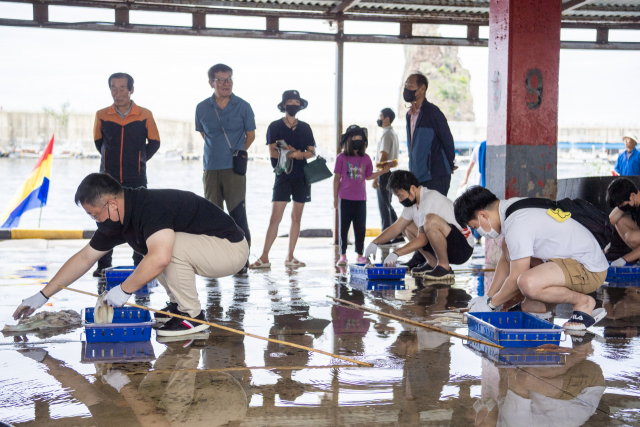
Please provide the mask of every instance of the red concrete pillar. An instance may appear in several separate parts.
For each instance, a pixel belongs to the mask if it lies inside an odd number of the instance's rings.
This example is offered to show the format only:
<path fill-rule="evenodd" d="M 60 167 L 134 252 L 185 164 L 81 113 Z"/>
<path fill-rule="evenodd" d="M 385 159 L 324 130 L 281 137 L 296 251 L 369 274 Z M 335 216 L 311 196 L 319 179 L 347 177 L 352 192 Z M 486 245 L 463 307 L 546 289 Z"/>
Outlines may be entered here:
<path fill-rule="evenodd" d="M 508 198 L 516 196 L 537 196 L 555 199 L 557 188 L 558 85 L 561 17 L 561 0 L 490 0 L 489 76 L 487 147 L 487 187 L 500 198 Z"/>

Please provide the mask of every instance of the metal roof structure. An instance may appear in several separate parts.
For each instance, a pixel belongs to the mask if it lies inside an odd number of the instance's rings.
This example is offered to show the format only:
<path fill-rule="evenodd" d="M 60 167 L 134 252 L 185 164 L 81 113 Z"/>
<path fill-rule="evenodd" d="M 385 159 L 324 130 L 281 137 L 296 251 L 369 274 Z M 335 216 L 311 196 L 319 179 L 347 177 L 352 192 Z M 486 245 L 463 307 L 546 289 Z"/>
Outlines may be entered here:
<path fill-rule="evenodd" d="M 479 27 L 489 25 L 489 0 L 236 0 L 4 0 L 12 2 L 33 4 L 33 20 L 0 19 L 0 25 L 98 31 L 108 31 L 157 34 L 323 41 L 333 41 L 373 43 L 418 44 L 461 46 L 487 46 L 487 39 L 479 39 Z M 613 29 L 640 29 L 640 0 L 562 0 L 562 28 L 586 28 L 597 29 L 597 40 L 590 42 L 562 42 L 561 47 L 567 49 L 611 49 L 640 50 L 640 43 L 612 43 L 608 41 L 608 30 Z M 48 5 L 115 9 L 115 22 L 91 22 L 63 23 L 48 21 Z M 193 25 L 189 27 L 129 24 L 129 14 L 130 10 L 193 14 Z M 206 15 L 247 16 L 262 17 L 266 19 L 266 30 L 242 30 L 206 27 Z M 399 23 L 399 35 L 368 35 L 344 34 L 342 25 L 343 21 L 366 21 Z M 336 23 L 336 33 L 322 33 L 279 31 L 279 18 L 318 19 Z M 445 25 L 464 25 L 468 27 L 467 38 L 421 37 L 412 35 L 413 23 L 427 23 Z"/>

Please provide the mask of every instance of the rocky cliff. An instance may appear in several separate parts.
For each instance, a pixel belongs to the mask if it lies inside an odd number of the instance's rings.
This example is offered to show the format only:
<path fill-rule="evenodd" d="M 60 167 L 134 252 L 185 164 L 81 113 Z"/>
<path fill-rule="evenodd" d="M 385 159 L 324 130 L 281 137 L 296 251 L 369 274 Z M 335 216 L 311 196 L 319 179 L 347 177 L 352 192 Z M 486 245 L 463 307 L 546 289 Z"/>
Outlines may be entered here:
<path fill-rule="evenodd" d="M 470 90 L 470 73 L 463 68 L 458 59 L 458 47 L 452 47 L 417 45 L 405 45 L 405 70 L 400 90 L 398 116 L 405 117 L 407 106 L 402 97 L 402 92 L 404 88 L 404 81 L 412 72 L 419 71 L 426 75 L 429 81 L 427 93 L 427 99 L 441 109 L 449 121 L 475 121 L 475 116 L 473 109 L 473 100 Z M 439 36 L 436 25 L 414 24 L 413 35 L 435 37 Z"/>

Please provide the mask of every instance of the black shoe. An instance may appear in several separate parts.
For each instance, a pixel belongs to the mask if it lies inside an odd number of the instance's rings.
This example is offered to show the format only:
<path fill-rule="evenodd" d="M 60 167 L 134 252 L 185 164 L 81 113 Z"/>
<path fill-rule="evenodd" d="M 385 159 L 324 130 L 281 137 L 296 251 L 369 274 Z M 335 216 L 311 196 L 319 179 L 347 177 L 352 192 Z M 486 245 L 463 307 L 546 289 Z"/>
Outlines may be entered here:
<path fill-rule="evenodd" d="M 245 275 L 248 273 L 249 263 L 248 259 L 247 261 L 241 270 L 234 274 L 234 276 Z"/>
<path fill-rule="evenodd" d="M 105 268 L 99 267 L 97 267 L 96 270 L 93 271 L 92 276 L 98 278 L 103 278 L 104 276 L 104 272 Z M 107 268 L 109 268 L 108 266 Z"/>
<path fill-rule="evenodd" d="M 175 317 L 172 317 L 169 321 L 156 330 L 158 336 L 178 336 L 187 335 L 203 331 L 209 328 L 208 325 Z M 206 321 L 204 311 L 203 311 L 194 319 Z M 188 317 L 188 313 L 178 312 L 178 314 Z"/>
<path fill-rule="evenodd" d="M 167 306 L 160 310 L 162 311 L 179 314 L 178 305 L 177 303 L 167 302 Z M 167 322 L 172 317 L 167 315 L 159 313 L 154 313 L 154 317 L 156 321 L 157 324 L 161 324 Z"/>
<path fill-rule="evenodd" d="M 413 256 L 408 262 L 400 264 L 401 265 L 407 267 L 407 271 L 412 271 L 410 270 L 421 265 L 426 262 L 426 260 L 422 254 L 418 251 L 415 251 Z"/>
<path fill-rule="evenodd" d="M 435 268 L 432 266 L 428 264 L 430 263 L 426 262 L 419 266 L 412 269 L 411 268 L 411 273 L 412 277 L 422 277 L 426 272 L 430 272 Z"/>
<path fill-rule="evenodd" d="M 455 275 L 452 269 L 447 270 L 440 266 L 436 266 L 433 270 L 423 273 L 423 280 L 455 280 Z"/>

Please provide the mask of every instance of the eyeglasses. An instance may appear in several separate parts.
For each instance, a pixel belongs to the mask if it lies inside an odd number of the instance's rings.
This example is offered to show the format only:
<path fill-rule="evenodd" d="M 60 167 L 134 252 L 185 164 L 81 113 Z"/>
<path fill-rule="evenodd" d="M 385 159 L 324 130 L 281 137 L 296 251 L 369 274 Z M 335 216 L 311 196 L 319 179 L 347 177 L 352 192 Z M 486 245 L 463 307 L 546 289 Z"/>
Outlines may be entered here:
<path fill-rule="evenodd" d="M 222 85 L 226 84 L 227 83 L 231 84 L 233 83 L 233 79 L 234 78 L 230 77 L 226 79 L 213 79 L 213 81 L 217 82 Z"/>
<path fill-rule="evenodd" d="M 89 215 L 92 220 L 97 221 L 97 216 L 101 214 L 101 213 L 108 204 L 109 202 L 108 200 L 102 208 L 100 212 L 94 215 Z"/>

